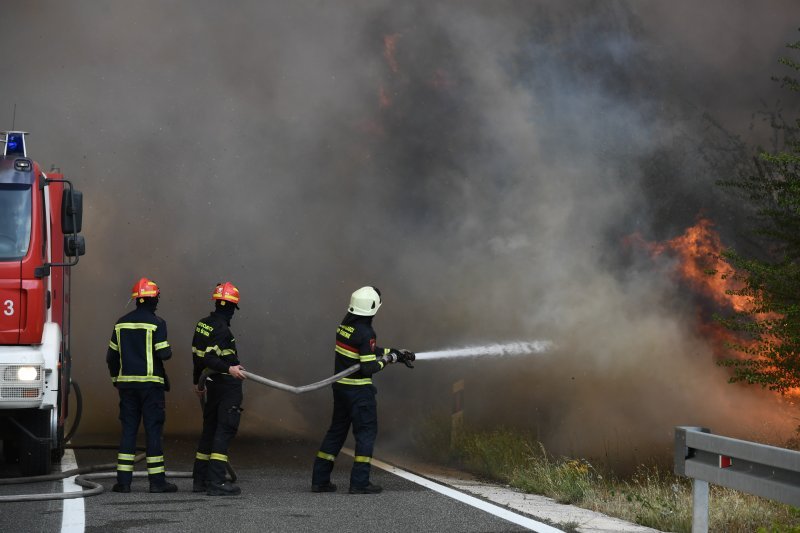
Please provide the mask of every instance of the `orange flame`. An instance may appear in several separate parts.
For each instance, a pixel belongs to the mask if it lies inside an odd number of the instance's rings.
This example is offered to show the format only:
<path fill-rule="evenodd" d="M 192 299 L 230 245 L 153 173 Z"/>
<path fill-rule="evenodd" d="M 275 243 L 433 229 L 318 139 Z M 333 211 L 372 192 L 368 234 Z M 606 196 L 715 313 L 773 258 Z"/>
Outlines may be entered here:
<path fill-rule="evenodd" d="M 700 294 L 709 299 L 722 308 L 742 312 L 752 308 L 753 302 L 749 297 L 730 293 L 740 288 L 733 278 L 734 269 L 721 255 L 723 248 L 719 235 L 713 228 L 713 223 L 705 217 L 700 217 L 695 225 L 688 228 L 682 235 L 662 243 L 647 243 L 638 236 L 632 236 L 634 240 L 644 245 L 655 256 L 667 253 L 674 254 L 678 260 L 676 270 L 682 280 Z M 752 345 L 751 341 L 739 338 L 722 325 L 709 319 L 698 309 L 697 329 L 710 343 L 715 356 L 719 358 L 727 358 L 738 355 L 725 346 L 727 342 L 734 340 L 740 344 Z M 786 397 L 795 397 L 800 395 L 800 387 L 786 392 Z M 765 313 L 759 318 L 764 319 L 779 318 L 777 313 Z M 770 342 L 781 342 L 773 338 Z"/>
<path fill-rule="evenodd" d="M 392 72 L 397 73 L 399 69 L 395 54 L 397 46 L 397 43 L 400 37 L 399 33 L 384 36 L 384 56 Z"/>
<path fill-rule="evenodd" d="M 387 91 L 382 84 L 379 88 L 379 104 L 380 108 L 387 108 L 391 106 L 392 100 L 390 96 Z"/>
<path fill-rule="evenodd" d="M 632 238 L 642 244 L 655 256 L 666 254 L 674 255 L 678 260 L 676 271 L 682 281 L 688 284 L 695 292 L 712 301 L 721 309 L 742 312 L 752 309 L 753 303 L 749 297 L 731 293 L 742 287 L 734 280 L 735 269 L 722 257 L 723 247 L 719 235 L 713 228 L 714 224 L 708 218 L 699 217 L 696 224 L 686 229 L 683 234 L 663 243 L 647 243 L 638 236 Z M 750 344 L 749 340 L 738 338 L 721 324 L 709 319 L 707 315 L 698 309 L 697 317 L 697 330 L 709 341 L 716 356 L 720 358 L 735 356 L 726 346 L 727 342 L 734 340 L 741 344 Z M 762 319 L 778 318 L 778 314 L 766 313 L 761 316 Z"/>
<path fill-rule="evenodd" d="M 723 249 L 719 235 L 713 229 L 713 224 L 709 219 L 701 217 L 695 225 L 687 228 L 684 234 L 664 243 L 652 245 L 653 254 L 658 255 L 668 250 L 677 255 L 679 261 L 678 272 L 682 279 L 698 292 L 714 301 L 718 305 L 732 309 L 738 312 L 744 311 L 748 308 L 749 300 L 746 296 L 732 294 L 728 292 L 740 288 L 729 274 L 733 274 L 733 267 L 721 256 Z"/>
<path fill-rule="evenodd" d="M 733 274 L 733 269 L 721 255 L 723 248 L 719 235 L 714 231 L 712 222 L 704 217 L 699 217 L 696 224 L 686 229 L 683 234 L 668 241 L 657 243 L 646 242 L 638 233 L 627 238 L 628 244 L 634 244 L 645 248 L 655 257 L 666 255 L 674 256 L 677 260 L 675 270 L 680 279 L 696 292 L 725 310 L 745 311 L 750 303 L 746 297 L 729 293 L 739 288 L 729 274 Z M 722 325 L 712 320 L 698 306 L 696 324 L 697 331 L 708 340 L 714 353 L 717 358 L 731 357 L 730 351 L 726 347 L 727 342 L 734 340 L 733 334 Z"/>

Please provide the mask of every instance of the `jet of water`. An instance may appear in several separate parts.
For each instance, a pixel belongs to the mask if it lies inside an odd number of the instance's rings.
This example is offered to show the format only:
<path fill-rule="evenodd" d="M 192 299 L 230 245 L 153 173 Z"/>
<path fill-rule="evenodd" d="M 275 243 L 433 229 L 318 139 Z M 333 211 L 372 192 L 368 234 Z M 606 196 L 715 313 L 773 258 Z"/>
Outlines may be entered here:
<path fill-rule="evenodd" d="M 478 346 L 471 346 L 416 353 L 416 360 L 427 360 L 453 358 L 468 357 L 490 356 L 494 357 L 501 356 L 508 356 L 534 354 L 544 353 L 553 347 L 552 341 L 546 340 L 537 340 L 533 341 L 522 341 L 506 343 L 496 343 Z"/>

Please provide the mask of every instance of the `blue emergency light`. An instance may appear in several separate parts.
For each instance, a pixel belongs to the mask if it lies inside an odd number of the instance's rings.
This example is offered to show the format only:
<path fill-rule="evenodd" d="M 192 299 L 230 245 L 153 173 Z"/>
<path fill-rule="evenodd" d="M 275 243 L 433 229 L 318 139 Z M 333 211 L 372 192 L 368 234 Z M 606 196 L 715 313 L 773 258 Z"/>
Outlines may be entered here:
<path fill-rule="evenodd" d="M 5 135 L 5 146 L 4 155 L 22 156 L 25 157 L 26 153 L 25 138 L 26 132 L 18 131 L 10 131 L 8 132 L 3 132 Z"/>

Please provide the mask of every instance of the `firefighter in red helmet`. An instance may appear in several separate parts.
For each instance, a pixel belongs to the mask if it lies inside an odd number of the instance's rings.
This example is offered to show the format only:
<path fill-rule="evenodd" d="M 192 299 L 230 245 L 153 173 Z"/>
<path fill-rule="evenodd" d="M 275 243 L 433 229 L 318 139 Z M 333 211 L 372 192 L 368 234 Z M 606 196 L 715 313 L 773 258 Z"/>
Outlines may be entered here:
<path fill-rule="evenodd" d="M 120 318 L 116 323 L 110 340 L 106 358 L 112 382 L 118 390 L 120 400 L 119 404 L 122 429 L 117 464 L 117 481 L 111 490 L 128 494 L 133 476 L 136 441 L 139 426 L 142 421 L 146 434 L 146 462 L 150 493 L 175 492 L 178 486 L 166 481 L 162 441 L 163 427 L 165 419 L 165 391 L 170 389 L 163 362 L 169 359 L 172 354 L 168 339 L 166 322 L 155 314 L 159 299 L 160 291 L 156 283 L 146 278 L 142 278 L 133 286 L 131 298 L 136 301 L 136 309 Z"/>
<path fill-rule="evenodd" d="M 197 322 L 192 344 L 195 392 L 201 396 L 205 395 L 202 433 L 198 444 L 193 471 L 193 491 L 215 496 L 238 495 L 242 491 L 239 487 L 225 479 L 228 448 L 238 430 L 243 397 L 242 382 L 245 378 L 239 359 L 234 337 L 230 329 L 230 322 L 239 303 L 239 291 L 231 282 L 217 284 L 212 294 L 215 307 L 209 316 Z M 204 370 L 208 370 L 206 377 L 201 376 Z"/>

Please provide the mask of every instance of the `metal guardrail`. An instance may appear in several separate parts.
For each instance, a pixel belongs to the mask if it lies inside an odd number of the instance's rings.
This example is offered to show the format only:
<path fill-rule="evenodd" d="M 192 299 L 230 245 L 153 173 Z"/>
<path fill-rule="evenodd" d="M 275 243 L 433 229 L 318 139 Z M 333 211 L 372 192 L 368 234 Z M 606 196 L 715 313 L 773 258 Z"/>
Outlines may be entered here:
<path fill-rule="evenodd" d="M 693 533 L 708 532 L 708 483 L 719 485 L 795 506 L 800 508 L 800 452 L 711 434 L 709 428 L 678 426 L 675 430 L 674 472 L 678 475 L 693 478 Z"/>

